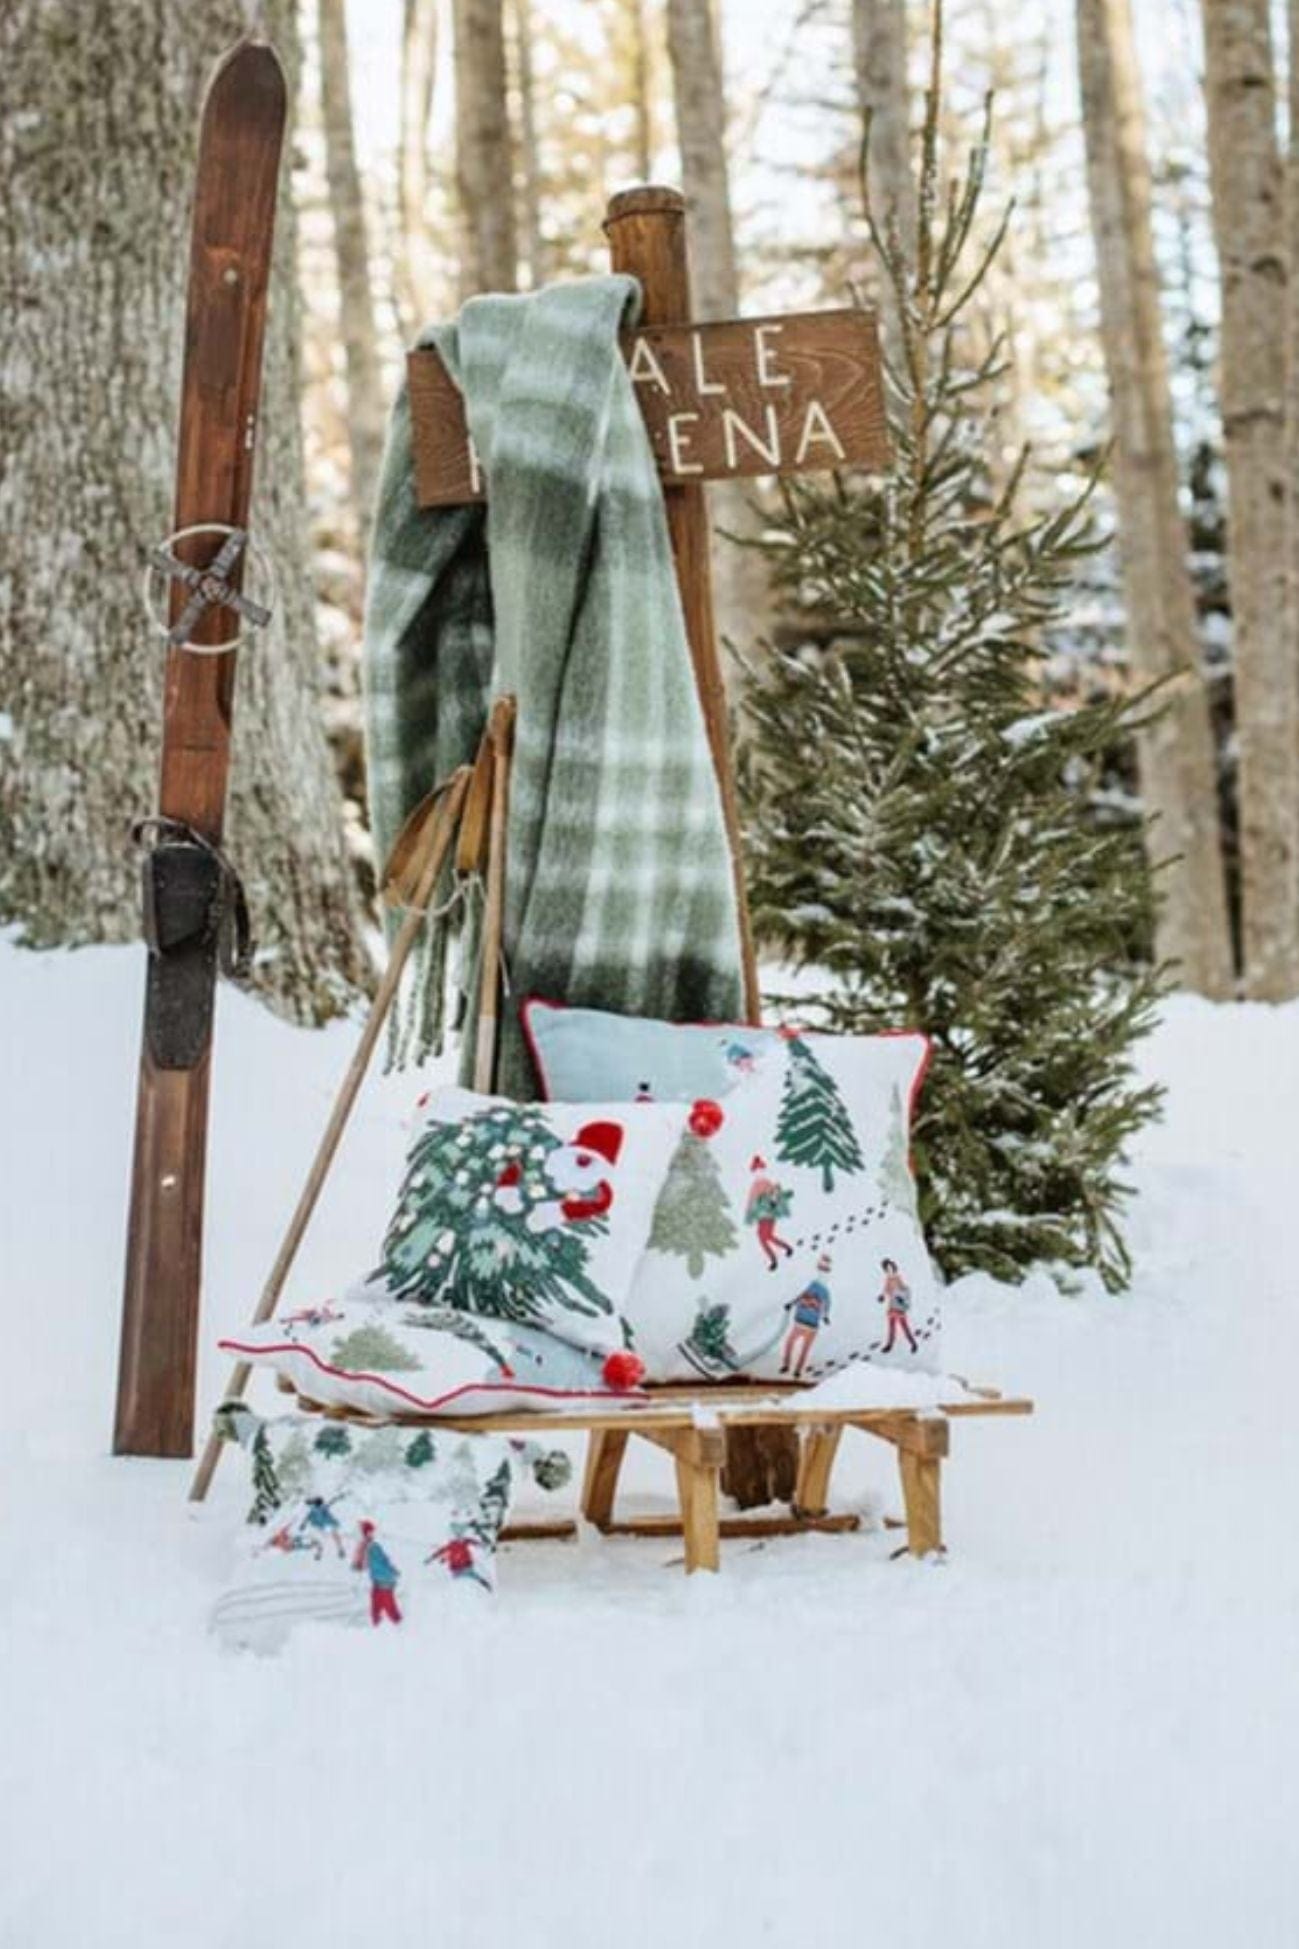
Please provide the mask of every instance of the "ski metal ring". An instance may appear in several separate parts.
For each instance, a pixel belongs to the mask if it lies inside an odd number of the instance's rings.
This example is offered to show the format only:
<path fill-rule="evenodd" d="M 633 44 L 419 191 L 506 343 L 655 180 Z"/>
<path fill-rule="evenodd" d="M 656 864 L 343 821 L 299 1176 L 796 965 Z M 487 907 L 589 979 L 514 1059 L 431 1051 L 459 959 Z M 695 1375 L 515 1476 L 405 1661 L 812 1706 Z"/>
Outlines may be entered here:
<path fill-rule="evenodd" d="M 219 656 L 237 649 L 251 629 L 265 627 L 271 619 L 275 588 L 274 573 L 268 556 L 245 529 L 221 523 L 197 523 L 177 531 L 149 553 L 144 574 L 143 599 L 151 622 L 171 647 L 198 655 Z M 245 625 L 232 636 L 215 644 L 197 643 L 188 639 L 199 618 L 216 606 L 233 610 Z M 196 536 L 221 536 L 222 542 L 211 562 L 201 568 L 182 560 L 175 552 L 176 545 Z M 228 579 L 242 555 L 246 559 L 266 597 L 264 602 L 232 587 Z M 170 584 L 179 580 L 189 591 L 189 597 L 175 623 L 169 621 Z"/>

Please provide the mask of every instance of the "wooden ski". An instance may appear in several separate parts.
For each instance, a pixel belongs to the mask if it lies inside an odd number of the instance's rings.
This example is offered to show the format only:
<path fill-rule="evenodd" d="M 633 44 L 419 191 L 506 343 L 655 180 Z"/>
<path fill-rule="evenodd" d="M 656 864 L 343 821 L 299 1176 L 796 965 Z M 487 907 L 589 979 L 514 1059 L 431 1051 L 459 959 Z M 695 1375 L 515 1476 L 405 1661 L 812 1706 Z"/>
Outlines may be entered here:
<path fill-rule="evenodd" d="M 141 824 L 153 842 L 145 861 L 145 930 L 149 951 L 132 1180 L 114 1453 L 180 1457 L 192 1454 L 213 1001 L 219 961 L 237 958 L 242 898 L 220 851 L 227 787 L 236 650 L 219 648 L 267 613 L 240 594 L 253 470 L 278 173 L 288 95 L 280 63 L 268 43 L 246 38 L 225 55 L 210 84 L 203 109 L 193 206 L 173 536 L 151 559 L 157 573 L 171 578 L 158 816 Z"/>

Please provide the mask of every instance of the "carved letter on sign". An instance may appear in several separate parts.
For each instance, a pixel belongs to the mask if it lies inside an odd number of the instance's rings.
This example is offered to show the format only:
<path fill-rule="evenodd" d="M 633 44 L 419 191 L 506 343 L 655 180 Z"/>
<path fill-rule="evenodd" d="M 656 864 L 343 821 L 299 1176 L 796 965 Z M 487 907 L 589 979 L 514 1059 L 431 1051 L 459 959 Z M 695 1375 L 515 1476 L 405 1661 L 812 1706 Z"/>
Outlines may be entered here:
<path fill-rule="evenodd" d="M 881 472 L 890 462 L 875 314 L 857 308 L 772 318 L 653 328 L 628 334 L 624 350 L 660 473 L 669 486 L 687 480 L 831 470 L 842 466 Z M 436 351 L 423 347 L 407 357 L 417 500 L 424 507 L 454 505 L 482 499 L 489 487 L 468 439 L 462 399 Z"/>

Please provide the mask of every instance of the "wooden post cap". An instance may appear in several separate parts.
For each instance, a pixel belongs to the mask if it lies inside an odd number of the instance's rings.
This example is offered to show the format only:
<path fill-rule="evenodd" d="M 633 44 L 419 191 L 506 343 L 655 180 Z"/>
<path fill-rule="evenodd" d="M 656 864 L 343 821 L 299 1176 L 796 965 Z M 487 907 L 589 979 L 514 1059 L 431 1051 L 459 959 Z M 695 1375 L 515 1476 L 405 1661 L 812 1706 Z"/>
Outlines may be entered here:
<path fill-rule="evenodd" d="M 623 219 L 651 215 L 683 215 L 685 210 L 685 197 L 679 189 L 665 185 L 646 184 L 632 186 L 613 195 L 609 201 L 603 227 L 607 235 L 612 226 Z"/>

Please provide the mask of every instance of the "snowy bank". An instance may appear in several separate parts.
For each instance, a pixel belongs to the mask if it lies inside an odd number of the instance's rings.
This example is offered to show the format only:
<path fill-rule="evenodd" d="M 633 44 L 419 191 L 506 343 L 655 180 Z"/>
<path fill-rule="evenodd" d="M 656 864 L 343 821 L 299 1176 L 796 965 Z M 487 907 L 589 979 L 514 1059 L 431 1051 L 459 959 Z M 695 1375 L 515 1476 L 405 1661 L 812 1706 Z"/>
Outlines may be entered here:
<path fill-rule="evenodd" d="M 223 1655 L 204 1633 L 242 1501 L 240 1470 L 226 1463 L 207 1508 L 186 1505 L 186 1467 L 108 1457 L 141 980 L 136 950 L 34 956 L 0 944 L 4 1056 L 5 1547 L 0 1558 L 0 1942 L 5 1949 L 352 1944 L 382 1928 L 473 1949 L 737 1942 L 979 1949 L 1207 1949 L 1227 1931 L 1261 1949 L 1291 1949 L 1299 1934 L 1293 1855 L 1299 1566 L 1281 1521 L 1299 1460 L 1287 1378 L 1299 1355 L 1292 1268 L 1299 1254 L 1292 1106 L 1299 1100 L 1299 1012 L 1173 1001 L 1145 1063 L 1171 1086 L 1167 1122 L 1146 1135 L 1135 1163 L 1137 1280 L 1129 1297 L 1064 1300 L 1041 1278 L 1017 1292 L 969 1277 L 950 1296 L 945 1357 L 955 1372 L 1037 1397 L 1034 1421 L 957 1423 L 946 1487 L 947 1565 L 891 1562 L 889 1531 L 725 1545 L 720 1579 L 682 1578 L 672 1544 L 588 1540 L 508 1550 L 498 1599 L 459 1604 L 405 1636 L 308 1629 L 275 1660 Z M 303 1034 L 226 991 L 219 1009 L 202 1390 L 210 1404 L 223 1371 L 210 1346 L 245 1319 L 352 1044 L 347 1027 Z M 294 1280 L 300 1293 L 366 1263 L 395 1178 L 410 1079 L 371 1084 Z M 838 1498 L 872 1517 L 898 1506 L 884 1445 L 847 1439 Z M 634 1507 L 665 1491 L 667 1462 L 648 1456 L 629 1479 Z"/>

